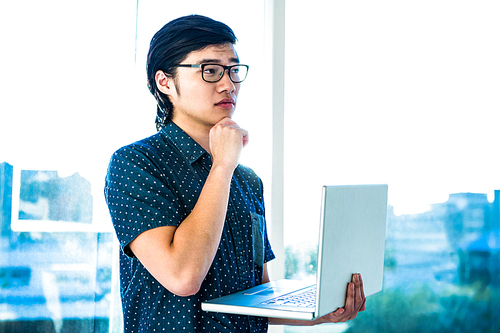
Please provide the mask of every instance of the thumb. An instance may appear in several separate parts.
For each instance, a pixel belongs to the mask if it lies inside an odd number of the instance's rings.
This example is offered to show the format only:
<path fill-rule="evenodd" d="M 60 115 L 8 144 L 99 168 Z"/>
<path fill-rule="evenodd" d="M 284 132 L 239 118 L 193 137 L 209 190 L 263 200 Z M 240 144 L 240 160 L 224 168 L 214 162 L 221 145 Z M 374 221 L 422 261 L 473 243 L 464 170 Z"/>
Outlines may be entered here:
<path fill-rule="evenodd" d="M 244 134 L 242 140 L 243 147 L 244 147 L 248 144 L 249 140 L 249 135 L 247 131 L 244 131 Z"/>

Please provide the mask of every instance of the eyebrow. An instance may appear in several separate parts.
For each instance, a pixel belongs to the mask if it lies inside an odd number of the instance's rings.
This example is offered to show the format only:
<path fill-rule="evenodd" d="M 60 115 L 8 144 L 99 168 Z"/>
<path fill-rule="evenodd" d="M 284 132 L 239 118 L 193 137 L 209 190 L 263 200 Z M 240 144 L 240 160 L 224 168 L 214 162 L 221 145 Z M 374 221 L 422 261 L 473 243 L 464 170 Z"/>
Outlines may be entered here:
<path fill-rule="evenodd" d="M 198 61 L 197 60 L 197 64 L 220 64 L 222 61 L 220 59 L 216 59 L 206 58 L 204 59 L 202 59 Z M 234 58 L 230 58 L 229 61 L 235 63 L 239 64 L 239 59 L 236 57 L 232 57 Z"/>

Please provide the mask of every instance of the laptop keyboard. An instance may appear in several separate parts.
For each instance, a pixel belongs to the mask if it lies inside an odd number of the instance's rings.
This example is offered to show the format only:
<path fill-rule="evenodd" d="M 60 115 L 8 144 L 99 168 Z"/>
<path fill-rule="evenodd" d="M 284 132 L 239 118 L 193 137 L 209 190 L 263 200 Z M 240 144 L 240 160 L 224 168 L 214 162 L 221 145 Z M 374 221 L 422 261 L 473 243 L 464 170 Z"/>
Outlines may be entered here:
<path fill-rule="evenodd" d="M 267 305 L 280 305 L 295 306 L 307 308 L 314 308 L 316 304 L 316 286 L 314 285 L 293 293 L 287 294 L 270 299 L 263 302 L 260 304 Z"/>

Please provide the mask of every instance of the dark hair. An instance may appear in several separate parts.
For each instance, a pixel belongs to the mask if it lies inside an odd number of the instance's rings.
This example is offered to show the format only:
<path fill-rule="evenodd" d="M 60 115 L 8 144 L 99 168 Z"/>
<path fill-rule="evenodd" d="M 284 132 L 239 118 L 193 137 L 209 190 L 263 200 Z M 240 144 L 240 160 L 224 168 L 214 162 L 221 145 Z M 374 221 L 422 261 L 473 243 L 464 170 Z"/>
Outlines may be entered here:
<path fill-rule="evenodd" d="M 151 41 L 147 59 L 147 70 L 148 88 L 155 98 L 157 102 L 157 113 L 155 122 L 158 132 L 172 117 L 173 106 L 167 95 L 158 90 L 155 80 L 155 75 L 158 70 L 162 70 L 167 75 L 175 77 L 176 71 L 176 66 L 186 58 L 190 52 L 200 50 L 211 45 L 218 45 L 228 43 L 235 44 L 237 40 L 232 29 L 223 23 L 201 15 L 190 15 L 175 19 L 162 27 L 153 37 Z"/>

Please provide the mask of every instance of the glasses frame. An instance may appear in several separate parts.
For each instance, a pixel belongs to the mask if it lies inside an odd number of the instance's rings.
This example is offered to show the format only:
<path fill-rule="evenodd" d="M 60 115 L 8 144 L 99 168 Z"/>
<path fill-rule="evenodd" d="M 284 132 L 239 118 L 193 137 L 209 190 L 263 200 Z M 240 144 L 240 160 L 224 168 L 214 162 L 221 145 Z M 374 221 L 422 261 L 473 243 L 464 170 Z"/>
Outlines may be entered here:
<path fill-rule="evenodd" d="M 215 83 L 220 81 L 223 77 L 227 69 L 228 71 L 228 75 L 232 83 L 239 83 L 243 82 L 246 78 L 248 74 L 249 67 L 248 65 L 240 64 L 233 65 L 227 66 L 219 64 L 180 64 L 175 67 L 196 68 L 200 68 L 201 70 L 202 79 L 206 82 L 211 83 Z M 219 66 L 223 68 L 224 70 L 220 73 L 222 73 L 216 81 L 207 81 L 204 76 L 204 70 L 205 66 L 212 66 L 214 65 Z M 245 67 L 247 72 L 246 73 L 245 77 L 241 80 L 237 81 L 233 80 L 230 74 L 229 75 L 230 71 L 233 67 Z"/>

